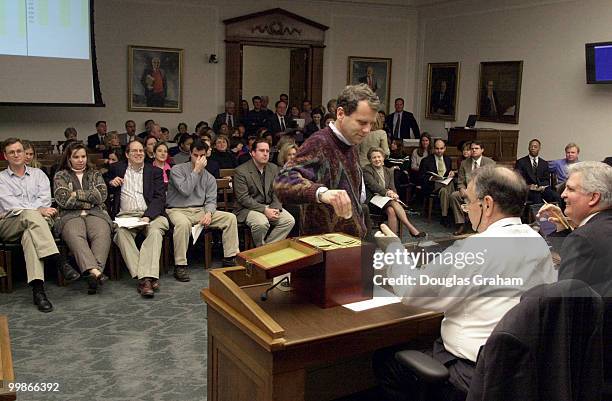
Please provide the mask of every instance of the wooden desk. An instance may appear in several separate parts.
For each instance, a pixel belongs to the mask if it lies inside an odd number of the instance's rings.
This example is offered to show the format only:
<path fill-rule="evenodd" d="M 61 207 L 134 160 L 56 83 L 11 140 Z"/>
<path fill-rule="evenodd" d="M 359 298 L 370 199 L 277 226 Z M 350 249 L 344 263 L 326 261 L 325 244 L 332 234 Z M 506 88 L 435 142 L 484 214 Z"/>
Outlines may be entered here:
<path fill-rule="evenodd" d="M 10 341 L 7 318 L 3 315 L 0 315 L 0 400 L 5 401 L 16 400 L 16 393 L 10 391 L 6 388 L 7 382 L 14 382 L 15 380 L 13 369 Z"/>
<path fill-rule="evenodd" d="M 490 157 L 497 161 L 515 162 L 517 156 L 517 149 L 519 130 L 505 130 L 478 128 L 470 129 L 460 128 L 451 128 L 448 134 L 448 145 L 452 146 L 456 146 L 463 142 L 468 141 L 478 140 L 482 142 L 485 150 L 484 155 Z"/>
<path fill-rule="evenodd" d="M 370 364 L 371 353 L 378 349 L 415 340 L 423 340 L 430 343 L 439 336 L 441 314 L 396 304 L 361 312 L 353 312 L 343 307 L 323 309 L 300 300 L 291 292 L 272 291 L 267 301 L 263 302 L 258 298 L 268 284 L 240 286 L 248 283 L 243 266 L 210 271 L 210 287 L 202 290 L 201 295 L 208 305 L 208 401 L 272 401 L 329 400 L 369 388 L 374 384 Z"/>

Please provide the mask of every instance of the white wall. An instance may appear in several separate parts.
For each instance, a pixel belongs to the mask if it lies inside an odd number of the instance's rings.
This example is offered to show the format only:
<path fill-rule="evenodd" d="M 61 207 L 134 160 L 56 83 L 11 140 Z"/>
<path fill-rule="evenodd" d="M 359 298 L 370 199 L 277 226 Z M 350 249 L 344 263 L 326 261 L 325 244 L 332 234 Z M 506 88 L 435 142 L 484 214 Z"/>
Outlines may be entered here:
<path fill-rule="evenodd" d="M 539 137 L 543 143 L 542 156 L 550 159 L 563 157 L 563 148 L 572 140 L 581 146 L 581 160 L 601 160 L 612 153 L 612 85 L 586 85 L 584 47 L 585 42 L 612 41 L 612 3 L 608 0 L 546 1 L 520 0 L 474 0 L 456 2 L 419 9 L 418 87 L 415 97 L 421 127 L 435 135 L 444 134 L 444 121 L 425 120 L 425 91 L 427 79 L 427 62 L 461 62 L 460 82 L 456 125 L 464 125 L 469 114 L 475 114 L 478 88 L 479 63 L 483 61 L 500 61 L 523 60 L 522 88 L 519 125 L 478 122 L 477 126 L 513 129 L 519 129 L 519 155 L 526 154 L 529 139 Z"/>
<path fill-rule="evenodd" d="M 281 48 L 257 46 L 243 46 L 243 98 L 248 100 L 250 105 L 253 106 L 251 100 L 254 95 L 267 95 L 270 99 L 269 109 L 274 110 L 274 104 L 280 94 L 284 93 L 289 94 L 290 68 L 290 60 L 291 50 L 288 48 Z"/>
<path fill-rule="evenodd" d="M 224 27 L 222 20 L 272 8 L 279 7 L 331 27 L 326 34 L 323 92 L 324 101 L 336 96 L 347 80 L 347 57 L 352 56 L 392 57 L 393 61 L 391 95 L 407 97 L 407 108 L 411 108 L 414 94 L 417 20 L 416 10 L 403 1 L 387 1 L 388 5 L 358 5 L 343 1 L 330 1 L 288 0 L 282 1 L 264 0 L 256 2 L 240 0 L 98 0 L 95 10 L 98 64 L 103 98 L 106 104 L 105 108 L 16 107 L 0 106 L 0 140 L 13 135 L 35 139 L 62 139 L 64 127 L 76 126 L 80 137 L 93 133 L 95 120 L 107 120 L 110 130 L 123 131 L 124 120 L 135 119 L 140 131 L 145 120 L 151 118 L 175 131 L 178 123 L 185 120 L 192 130 L 196 122 L 203 119 L 211 122 L 215 114 L 223 110 L 225 89 L 224 40 Z M 127 45 L 170 47 L 184 49 L 183 113 L 127 112 Z M 218 54 L 219 64 L 208 64 L 207 60 L 210 53 Z"/>

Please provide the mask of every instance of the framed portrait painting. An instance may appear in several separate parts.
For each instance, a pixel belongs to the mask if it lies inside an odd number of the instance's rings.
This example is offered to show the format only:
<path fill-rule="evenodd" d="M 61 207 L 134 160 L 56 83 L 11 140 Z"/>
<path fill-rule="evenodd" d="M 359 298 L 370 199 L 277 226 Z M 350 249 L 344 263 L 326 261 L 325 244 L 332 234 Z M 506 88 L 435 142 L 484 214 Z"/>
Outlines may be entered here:
<path fill-rule="evenodd" d="M 480 72 L 477 108 L 478 120 L 505 123 L 518 124 L 519 120 L 520 98 L 523 61 L 502 61 L 500 62 L 484 62 L 480 63 Z"/>
<path fill-rule="evenodd" d="M 428 72 L 426 110 L 426 118 L 431 119 L 455 121 L 457 105 L 459 76 L 459 62 L 453 62 L 449 63 L 428 63 Z"/>
<path fill-rule="evenodd" d="M 128 46 L 128 53 L 128 107 L 128 111 L 182 112 L 182 67 L 183 49 L 136 46 Z"/>
<path fill-rule="evenodd" d="M 392 59 L 388 58 L 355 57 L 350 56 L 348 60 L 348 84 L 366 83 L 378 96 L 386 113 L 389 109 L 390 84 L 391 78 L 391 67 Z"/>

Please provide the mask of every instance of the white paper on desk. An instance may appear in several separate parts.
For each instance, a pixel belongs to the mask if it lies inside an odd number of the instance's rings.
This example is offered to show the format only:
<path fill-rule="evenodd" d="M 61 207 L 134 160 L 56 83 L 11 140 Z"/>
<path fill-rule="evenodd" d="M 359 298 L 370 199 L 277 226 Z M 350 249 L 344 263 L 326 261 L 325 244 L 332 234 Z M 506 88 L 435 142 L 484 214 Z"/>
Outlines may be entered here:
<path fill-rule="evenodd" d="M 396 296 L 390 292 L 380 287 L 376 286 L 374 288 L 374 296 L 372 299 L 343 305 L 342 306 L 355 312 L 363 311 L 392 304 L 401 302 L 401 297 Z"/>
<path fill-rule="evenodd" d="M 193 244 L 195 244 L 200 235 L 203 230 L 204 226 L 198 223 L 199 224 L 194 225 L 191 230 L 191 234 L 193 239 Z"/>
<path fill-rule="evenodd" d="M 132 228 L 149 225 L 149 223 L 140 219 L 139 217 L 116 217 L 114 222 L 118 225 L 118 227 L 128 228 Z"/>

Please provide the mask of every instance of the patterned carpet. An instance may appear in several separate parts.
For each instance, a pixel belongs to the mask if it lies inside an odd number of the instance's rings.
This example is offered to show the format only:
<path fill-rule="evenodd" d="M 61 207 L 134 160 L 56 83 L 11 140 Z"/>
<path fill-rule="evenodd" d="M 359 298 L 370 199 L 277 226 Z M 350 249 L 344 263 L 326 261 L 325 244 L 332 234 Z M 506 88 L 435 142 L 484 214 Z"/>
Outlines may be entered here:
<path fill-rule="evenodd" d="M 18 382 L 34 383 L 55 382 L 59 384 L 59 391 L 54 393 L 18 393 L 18 400 L 23 401 L 137 400 L 192 401 L 206 399 L 206 370 L 207 346 L 206 308 L 198 292 L 208 284 L 208 273 L 202 269 L 202 261 L 198 261 L 190 267 L 191 282 L 179 283 L 170 275 L 161 276 L 161 291 L 152 299 L 142 299 L 136 291 L 136 281 L 129 278 L 126 271 L 121 281 L 109 282 L 100 294 L 86 295 L 86 281 L 80 280 L 66 287 L 59 287 L 51 279 L 47 284 L 48 296 L 56 309 L 50 314 L 39 313 L 32 303 L 31 292 L 24 279 L 17 280 L 13 294 L 0 294 L 0 314 L 8 315 L 15 373 Z M 437 223 L 428 224 L 421 218 L 412 215 L 411 219 L 420 229 L 430 233 L 429 238 L 448 236 L 449 232 Z M 214 265 L 221 263 L 217 257 Z"/>

